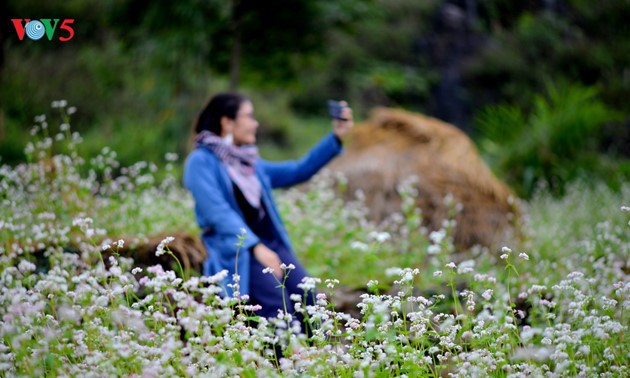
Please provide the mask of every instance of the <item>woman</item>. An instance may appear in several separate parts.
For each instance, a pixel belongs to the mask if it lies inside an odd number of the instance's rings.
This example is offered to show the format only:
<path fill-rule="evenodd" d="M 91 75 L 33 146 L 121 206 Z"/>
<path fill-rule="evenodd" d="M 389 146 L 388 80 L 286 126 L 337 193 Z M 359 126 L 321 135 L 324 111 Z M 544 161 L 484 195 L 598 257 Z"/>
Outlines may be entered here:
<path fill-rule="evenodd" d="M 240 295 L 248 295 L 250 303 L 262 306 L 257 314 L 268 318 L 277 316 L 279 310 L 292 311 L 293 307 L 289 300 L 291 294 L 306 294 L 297 286 L 307 274 L 294 254 L 286 231 L 272 197 L 272 189 L 289 187 L 308 180 L 343 150 L 341 140 L 353 125 L 351 109 L 344 104 L 341 120 L 333 120 L 333 131 L 327 135 L 299 161 L 269 162 L 259 158 L 255 144 L 258 125 L 252 102 L 242 95 L 231 93 L 222 93 L 213 97 L 199 115 L 194 127 L 196 148 L 188 157 L 185 164 L 184 183 L 194 197 L 196 218 L 203 232 L 202 237 L 209 255 L 204 265 L 204 275 L 212 275 L 226 269 L 229 273 L 224 283 L 226 295 L 233 295 L 233 275 L 236 271 L 240 278 L 239 285 Z M 295 266 L 285 276 L 280 264 Z M 241 246 L 237 247 L 242 230 L 246 231 Z M 284 284 L 285 294 L 278 286 L 278 281 Z M 309 305 L 313 303 L 312 295 L 307 295 Z M 268 273 L 271 268 L 273 275 Z"/>

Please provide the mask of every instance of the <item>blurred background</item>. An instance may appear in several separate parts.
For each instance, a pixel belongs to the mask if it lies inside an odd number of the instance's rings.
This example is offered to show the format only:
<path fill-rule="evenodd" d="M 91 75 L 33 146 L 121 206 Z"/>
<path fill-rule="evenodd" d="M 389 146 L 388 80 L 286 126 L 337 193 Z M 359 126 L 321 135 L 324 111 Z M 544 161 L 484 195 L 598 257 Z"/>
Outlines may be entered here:
<path fill-rule="evenodd" d="M 526 199 L 542 186 L 561 196 L 567 183 L 581 179 L 617 187 L 630 176 L 630 3 L 626 0 L 298 0 L 141 0 L 63 1 L 3 0 L 0 4 L 0 164 L 14 165 L 26 160 L 24 150 L 35 115 L 48 114 L 50 127 L 59 127 L 51 101 L 64 99 L 78 110 L 70 123 L 83 136 L 82 154 L 97 155 L 106 145 L 116 151 L 123 167 L 142 160 L 165 165 L 165 154 L 176 151 L 182 160 L 190 149 L 191 123 L 210 96 L 218 91 L 239 90 L 252 98 L 261 126 L 259 140 L 263 156 L 270 159 L 296 158 L 331 128 L 326 111 L 326 99 L 347 99 L 354 108 L 357 121 L 365 120 L 374 106 L 397 107 L 430 115 L 454 124 L 471 137 L 494 172 Z M 57 39 L 66 33 L 57 29 L 52 39 L 20 40 L 11 19 L 73 19 L 74 38 L 64 43 Z"/>

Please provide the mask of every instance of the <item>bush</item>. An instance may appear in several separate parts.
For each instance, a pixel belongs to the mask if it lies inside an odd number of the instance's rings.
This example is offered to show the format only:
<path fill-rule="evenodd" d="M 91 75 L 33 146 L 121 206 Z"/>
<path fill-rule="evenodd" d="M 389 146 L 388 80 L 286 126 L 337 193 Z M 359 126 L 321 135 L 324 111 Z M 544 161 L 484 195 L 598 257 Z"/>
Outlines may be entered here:
<path fill-rule="evenodd" d="M 546 96 L 539 95 L 534 97 L 531 111 L 508 105 L 491 106 L 485 109 L 476 120 L 482 136 L 479 142 L 481 148 L 500 177 L 504 177 L 516 190 L 519 195 L 529 198 L 539 185 L 544 185 L 554 193 L 561 195 L 564 191 L 565 185 L 579 177 L 606 179 L 611 177 L 609 168 L 605 165 L 598 149 L 603 137 L 602 131 L 605 123 L 620 120 L 619 114 L 604 104 L 598 97 L 596 88 L 564 84 L 558 85 L 548 84 Z"/>

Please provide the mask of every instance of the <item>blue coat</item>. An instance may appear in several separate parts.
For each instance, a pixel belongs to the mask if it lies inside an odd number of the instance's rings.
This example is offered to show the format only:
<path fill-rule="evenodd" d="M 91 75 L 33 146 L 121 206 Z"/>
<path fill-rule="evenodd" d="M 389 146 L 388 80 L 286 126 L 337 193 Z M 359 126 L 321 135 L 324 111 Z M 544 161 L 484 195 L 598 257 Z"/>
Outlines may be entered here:
<path fill-rule="evenodd" d="M 238 205 L 233 190 L 233 184 L 224 166 L 214 153 L 205 148 L 197 148 L 189 154 L 185 162 L 183 182 L 186 188 L 191 192 L 195 202 L 195 215 L 202 232 L 202 239 L 207 250 L 208 257 L 204 264 L 203 275 L 212 275 L 224 270 L 228 270 L 228 276 L 223 283 L 228 295 L 232 295 L 232 290 L 226 285 L 233 283 L 232 276 L 237 265 L 240 278 L 240 294 L 249 294 L 250 276 L 249 271 L 251 255 L 250 248 L 260 242 L 260 238 L 250 230 Z M 262 186 L 262 202 L 270 218 L 273 235 L 277 235 L 288 250 L 293 251 L 284 225 L 281 219 L 272 196 L 272 189 L 289 187 L 307 181 L 331 160 L 342 151 L 341 144 L 334 134 L 329 133 L 299 161 L 271 162 L 259 158 L 255 165 L 255 170 Z M 246 237 L 240 250 L 236 245 L 242 229 L 246 230 Z"/>

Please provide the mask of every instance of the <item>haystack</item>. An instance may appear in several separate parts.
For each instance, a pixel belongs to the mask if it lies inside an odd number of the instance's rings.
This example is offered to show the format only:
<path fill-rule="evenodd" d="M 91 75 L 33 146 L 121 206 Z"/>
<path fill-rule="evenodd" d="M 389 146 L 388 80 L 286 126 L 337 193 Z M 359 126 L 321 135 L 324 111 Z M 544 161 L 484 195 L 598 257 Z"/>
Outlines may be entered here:
<path fill-rule="evenodd" d="M 444 201 L 449 194 L 455 202 L 463 206 L 455 217 L 457 224 L 453 235 L 455 245 L 463 250 L 476 245 L 495 247 L 514 231 L 517 210 L 514 204 L 514 196 L 509 188 L 495 177 L 480 157 L 474 145 L 466 135 L 454 126 L 430 117 L 405 111 L 386 108 L 376 108 L 366 122 L 356 125 L 351 132 L 345 153 L 330 165 L 331 170 L 342 173 L 348 180 L 348 190 L 346 195 L 351 196 L 359 189 L 363 192 L 373 220 L 379 221 L 400 210 L 401 200 L 396 187 L 412 175 L 417 177 L 416 188 L 418 192 L 417 204 L 422 211 L 424 224 L 430 231 L 439 229 L 448 215 L 449 208 Z"/>

